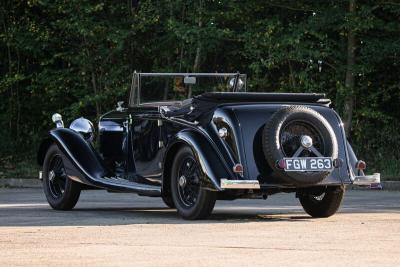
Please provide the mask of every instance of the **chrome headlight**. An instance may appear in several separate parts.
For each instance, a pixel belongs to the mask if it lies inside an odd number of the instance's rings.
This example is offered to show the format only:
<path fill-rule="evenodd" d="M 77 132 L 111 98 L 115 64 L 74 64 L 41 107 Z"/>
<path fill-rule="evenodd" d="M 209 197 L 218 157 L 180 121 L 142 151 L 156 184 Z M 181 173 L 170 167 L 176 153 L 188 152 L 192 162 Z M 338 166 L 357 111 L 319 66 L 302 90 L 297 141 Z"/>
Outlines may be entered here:
<path fill-rule="evenodd" d="M 94 131 L 95 133 L 94 127 L 92 122 L 85 118 L 82 117 L 75 120 L 70 124 L 69 128 L 83 135 L 84 138 L 88 141 L 92 142 L 94 138 Z"/>

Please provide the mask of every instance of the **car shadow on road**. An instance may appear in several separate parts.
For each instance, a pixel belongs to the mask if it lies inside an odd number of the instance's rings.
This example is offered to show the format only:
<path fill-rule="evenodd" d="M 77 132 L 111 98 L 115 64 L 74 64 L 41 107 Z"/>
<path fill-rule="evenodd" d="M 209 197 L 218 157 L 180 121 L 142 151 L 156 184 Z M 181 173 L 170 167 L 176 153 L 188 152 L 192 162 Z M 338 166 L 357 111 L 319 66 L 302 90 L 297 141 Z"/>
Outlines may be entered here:
<path fill-rule="evenodd" d="M 281 222 L 297 223 L 295 222 L 310 223 L 320 220 L 341 220 L 341 214 L 360 214 L 393 213 L 400 214 L 399 194 L 392 193 L 378 194 L 372 191 L 366 196 L 358 192 L 350 192 L 338 214 L 327 219 L 318 219 L 312 218 L 305 213 L 296 199 L 285 195 L 278 195 L 267 202 L 257 200 L 251 201 L 242 200 L 230 201 L 218 201 L 212 215 L 206 220 L 188 221 L 181 218 L 175 209 L 167 208 L 160 199 L 144 198 L 129 194 L 119 195 L 118 197 L 98 192 L 87 192 L 72 211 L 59 211 L 51 209 L 40 190 L 9 190 L 0 195 L 0 227 L 37 226 L 105 226 L 121 225 L 158 224 L 182 225 L 189 224 L 244 224 L 254 222 L 268 223 Z"/>
<path fill-rule="evenodd" d="M 251 211 L 218 209 L 206 220 L 200 220 L 192 221 L 182 219 L 178 214 L 175 209 L 160 207 L 140 207 L 132 208 L 126 207 L 120 208 L 116 207 L 108 208 L 79 208 L 69 211 L 57 211 L 45 206 L 34 206 L 27 208 L 22 207 L 10 209 L 0 208 L 0 227 L 13 226 L 100 226 L 123 225 L 149 224 L 233 224 L 255 222 L 273 222 L 284 221 L 288 222 L 305 221 L 309 221 L 313 220 L 311 217 L 300 214 L 289 212 L 282 213 L 275 210 L 250 210 Z"/>
<path fill-rule="evenodd" d="M 37 226 L 101 226 L 151 224 L 173 224 L 177 225 L 194 224 L 242 224 L 254 222 L 263 222 L 267 223 L 280 222 L 296 222 L 311 223 L 317 220 L 327 220 L 313 218 L 307 215 L 300 209 L 296 207 L 284 207 L 279 210 L 273 207 L 269 208 L 245 209 L 241 208 L 237 209 L 228 209 L 224 207 L 217 208 L 210 217 L 205 220 L 201 220 L 191 221 L 182 219 L 174 209 L 162 207 L 112 207 L 104 208 L 98 207 L 94 208 L 86 207 L 76 208 L 70 211 L 61 211 L 53 210 L 46 205 L 40 204 L 40 205 L 27 207 L 21 206 L 15 206 L 12 208 L 0 208 L 0 227 Z M 338 215 L 328 218 L 330 220 L 341 214 L 378 213 L 400 213 L 399 207 L 371 210 L 350 207 L 343 207 Z"/>

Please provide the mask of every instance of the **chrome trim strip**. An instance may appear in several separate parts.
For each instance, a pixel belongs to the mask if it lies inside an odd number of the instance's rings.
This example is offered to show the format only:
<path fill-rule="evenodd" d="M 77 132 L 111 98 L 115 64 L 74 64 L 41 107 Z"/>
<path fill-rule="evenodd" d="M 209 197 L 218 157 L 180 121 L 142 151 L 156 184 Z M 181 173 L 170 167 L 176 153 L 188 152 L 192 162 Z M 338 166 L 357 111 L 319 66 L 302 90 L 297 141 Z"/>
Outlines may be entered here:
<path fill-rule="evenodd" d="M 41 171 L 39 171 L 38 179 L 41 180 L 43 179 L 43 172 Z"/>
<path fill-rule="evenodd" d="M 373 184 L 379 184 L 380 182 L 380 173 L 374 173 L 373 175 L 357 176 L 355 176 L 353 183 L 355 185 L 368 185 L 366 186 Z"/>
<path fill-rule="evenodd" d="M 121 126 L 113 125 L 99 125 L 99 132 L 107 131 L 108 132 L 123 132 L 124 130 L 125 129 Z"/>
<path fill-rule="evenodd" d="M 141 75 L 139 76 L 146 77 L 162 76 L 164 77 L 175 76 L 179 76 L 186 77 L 184 76 L 195 77 L 216 77 L 233 76 L 237 75 L 239 73 L 137 73 Z M 240 76 L 244 76 L 247 74 L 239 74 Z"/>
<path fill-rule="evenodd" d="M 260 185 L 258 180 L 235 180 L 221 179 L 221 188 L 226 189 L 260 189 Z"/>

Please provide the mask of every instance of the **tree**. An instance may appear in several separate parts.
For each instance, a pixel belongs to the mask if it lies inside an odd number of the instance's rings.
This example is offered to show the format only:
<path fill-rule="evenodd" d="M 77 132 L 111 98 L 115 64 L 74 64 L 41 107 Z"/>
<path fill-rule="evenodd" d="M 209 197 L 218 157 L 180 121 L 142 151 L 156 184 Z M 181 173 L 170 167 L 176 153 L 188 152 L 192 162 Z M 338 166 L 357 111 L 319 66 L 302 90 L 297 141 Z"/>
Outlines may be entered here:
<path fill-rule="evenodd" d="M 400 107 L 399 57 L 400 45 L 400 4 L 394 1 L 351 0 L 329 1 L 250 0 L 245 2 L 235 1 L 186 0 L 136 1 L 123 2 L 78 0 L 64 1 L 35 0 L 23 2 L 4 0 L 0 10 L 0 155 L 27 153 L 32 156 L 40 137 L 51 127 L 50 117 L 55 111 L 63 114 L 67 124 L 71 119 L 82 115 L 92 119 L 114 106 L 117 101 L 125 99 L 133 71 L 186 72 L 195 71 L 208 72 L 239 71 L 248 74 L 248 90 L 256 91 L 325 92 L 332 100 L 345 121 L 346 133 L 354 144 L 359 155 L 385 171 L 392 173 L 400 172 L 400 152 L 392 150 L 400 141 L 399 127 Z"/>

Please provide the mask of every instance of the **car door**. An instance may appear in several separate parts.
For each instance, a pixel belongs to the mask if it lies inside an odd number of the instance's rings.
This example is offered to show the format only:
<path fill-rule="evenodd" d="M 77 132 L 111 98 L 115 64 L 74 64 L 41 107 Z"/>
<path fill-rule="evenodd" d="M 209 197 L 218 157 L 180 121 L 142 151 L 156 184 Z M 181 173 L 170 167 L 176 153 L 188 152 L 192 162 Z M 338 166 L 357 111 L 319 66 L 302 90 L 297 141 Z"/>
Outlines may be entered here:
<path fill-rule="evenodd" d="M 146 107 L 137 107 L 132 118 L 131 131 L 133 158 L 136 171 L 136 174 L 144 178 L 148 181 L 156 181 L 160 182 L 162 171 L 161 167 L 162 165 L 162 142 L 160 142 L 160 126 L 159 119 L 157 116 L 157 109 L 153 109 Z"/>
<path fill-rule="evenodd" d="M 128 133 L 127 129 L 128 121 L 129 114 L 127 110 L 113 110 L 108 112 L 101 117 L 98 124 L 99 130 L 99 147 L 100 153 L 104 161 L 109 169 L 114 171 L 119 176 L 123 176 L 127 173 L 126 165 L 127 167 L 126 161 L 128 152 L 127 147 L 127 139 Z"/>

